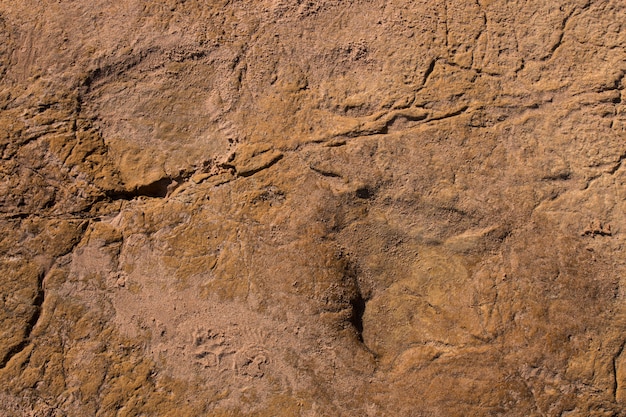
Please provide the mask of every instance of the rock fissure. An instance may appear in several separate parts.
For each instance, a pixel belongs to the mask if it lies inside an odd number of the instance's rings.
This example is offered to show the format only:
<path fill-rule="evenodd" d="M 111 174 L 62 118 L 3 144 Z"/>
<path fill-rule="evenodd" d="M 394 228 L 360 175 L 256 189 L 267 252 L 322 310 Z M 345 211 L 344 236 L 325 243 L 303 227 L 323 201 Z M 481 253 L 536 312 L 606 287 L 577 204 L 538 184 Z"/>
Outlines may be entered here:
<path fill-rule="evenodd" d="M 443 3 L 405 0 L 210 2 L 172 0 L 62 3 L 0 0 L 0 254 L 0 403 L 7 399 L 9 415 L 242 415 L 442 416 L 619 415 L 626 400 L 623 299 L 619 284 L 623 271 L 623 120 L 624 37 L 619 24 L 624 9 L 619 0 L 547 2 L 447 0 Z M 42 277 L 40 265 L 53 265 Z"/>
<path fill-rule="evenodd" d="M 626 402 L 626 389 L 623 384 L 626 384 L 626 359 L 622 357 L 624 355 L 626 344 L 626 342 L 623 342 L 613 358 L 612 363 L 613 385 L 612 390 L 615 401 L 620 402 Z"/>

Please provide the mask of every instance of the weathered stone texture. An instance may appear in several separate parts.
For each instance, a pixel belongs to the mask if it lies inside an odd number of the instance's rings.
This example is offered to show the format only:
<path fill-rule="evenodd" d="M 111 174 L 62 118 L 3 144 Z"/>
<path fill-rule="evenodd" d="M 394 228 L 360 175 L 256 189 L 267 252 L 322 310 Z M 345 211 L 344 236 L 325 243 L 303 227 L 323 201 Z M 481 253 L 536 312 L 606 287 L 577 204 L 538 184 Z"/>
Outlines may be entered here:
<path fill-rule="evenodd" d="M 184 0 L 0 1 L 0 415 L 75 416 L 619 416 L 626 415 L 626 125 L 626 4 L 621 0 L 506 1 L 502 0 L 390 1 Z"/>

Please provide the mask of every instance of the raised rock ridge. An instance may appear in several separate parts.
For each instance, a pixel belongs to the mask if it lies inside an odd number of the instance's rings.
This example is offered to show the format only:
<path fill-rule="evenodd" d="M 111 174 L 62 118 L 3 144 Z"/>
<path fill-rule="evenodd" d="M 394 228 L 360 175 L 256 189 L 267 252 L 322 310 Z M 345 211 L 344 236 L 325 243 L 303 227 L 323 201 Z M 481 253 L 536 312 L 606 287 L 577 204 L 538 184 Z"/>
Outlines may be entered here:
<path fill-rule="evenodd" d="M 8 416 L 622 416 L 626 407 L 626 104 L 626 4 L 621 0 L 506 1 L 502 0 L 286 1 L 132 0 L 0 1 L 0 414 Z"/>

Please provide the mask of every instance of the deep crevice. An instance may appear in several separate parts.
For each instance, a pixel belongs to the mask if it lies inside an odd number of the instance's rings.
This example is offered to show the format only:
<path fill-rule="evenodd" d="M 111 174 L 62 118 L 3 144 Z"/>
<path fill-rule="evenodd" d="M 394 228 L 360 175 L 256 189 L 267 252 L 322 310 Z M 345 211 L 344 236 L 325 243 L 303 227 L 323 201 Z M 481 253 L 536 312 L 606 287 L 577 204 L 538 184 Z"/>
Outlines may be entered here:
<path fill-rule="evenodd" d="M 363 318 L 366 306 L 366 302 L 359 290 L 356 295 L 350 302 L 352 308 L 352 312 L 350 322 L 356 331 L 358 339 L 362 343 L 364 342 L 363 335 Z"/>
<path fill-rule="evenodd" d="M 429 65 L 425 72 L 423 77 L 422 86 L 425 86 L 427 82 L 429 77 L 432 73 L 434 70 L 436 62 L 437 62 L 436 59 L 433 59 L 429 64 Z"/>
<path fill-rule="evenodd" d="M 40 319 L 43 311 L 43 305 L 45 301 L 45 297 L 44 280 L 48 271 L 43 271 L 39 273 L 37 280 L 37 291 L 33 300 L 32 305 L 35 309 L 26 324 L 23 337 L 21 341 L 9 349 L 0 361 L 0 370 L 5 368 L 11 359 L 25 349 L 32 341 L 32 332 L 36 326 Z M 58 255 L 57 259 L 62 257 L 72 252 L 82 239 L 87 229 L 89 222 L 85 220 L 79 227 L 82 233 L 72 243 L 71 247 L 65 252 Z"/>
<path fill-rule="evenodd" d="M 24 350 L 30 341 L 26 338 L 19 343 L 10 348 L 6 353 L 0 362 L 0 369 L 4 369 L 12 358 L 20 352 Z"/>
<path fill-rule="evenodd" d="M 105 191 L 105 197 L 114 200 L 131 200 L 138 197 L 161 198 L 165 198 L 169 191 L 168 187 L 175 181 L 171 178 L 165 177 L 153 182 L 137 187 L 133 190 L 109 190 Z"/>
<path fill-rule="evenodd" d="M 352 290 L 349 302 L 351 310 L 349 320 L 350 324 L 354 330 L 358 340 L 369 352 L 369 349 L 365 343 L 363 335 L 364 329 L 363 317 L 365 313 L 367 300 L 369 299 L 367 294 L 364 296 L 358 277 L 359 274 L 357 266 L 348 260 L 345 266 L 345 276 L 350 284 Z"/>
<path fill-rule="evenodd" d="M 617 375 L 618 371 L 618 361 L 620 357 L 624 352 L 626 346 L 626 342 L 623 342 L 620 347 L 620 348 L 617 352 L 613 358 L 612 363 L 612 377 L 613 375 L 612 392 L 613 398 L 617 399 L 617 394 L 620 388 L 620 386 Z"/>
<path fill-rule="evenodd" d="M 5 368 L 10 360 L 16 355 L 23 351 L 31 342 L 31 334 L 41 315 L 42 311 L 42 307 L 45 297 L 45 292 L 43 288 L 43 280 L 45 275 L 43 272 L 38 275 L 37 291 L 32 306 L 35 308 L 31 316 L 27 321 L 22 340 L 8 350 L 0 361 L 0 369 Z"/>
<path fill-rule="evenodd" d="M 138 187 L 135 192 L 137 196 L 141 196 L 162 198 L 166 196 L 168 192 L 168 186 L 174 181 L 170 178 L 166 177 L 158 180 L 152 183 Z"/>
<path fill-rule="evenodd" d="M 374 196 L 374 192 L 368 187 L 360 187 L 355 191 L 356 197 L 360 198 L 361 199 L 370 199 Z"/>

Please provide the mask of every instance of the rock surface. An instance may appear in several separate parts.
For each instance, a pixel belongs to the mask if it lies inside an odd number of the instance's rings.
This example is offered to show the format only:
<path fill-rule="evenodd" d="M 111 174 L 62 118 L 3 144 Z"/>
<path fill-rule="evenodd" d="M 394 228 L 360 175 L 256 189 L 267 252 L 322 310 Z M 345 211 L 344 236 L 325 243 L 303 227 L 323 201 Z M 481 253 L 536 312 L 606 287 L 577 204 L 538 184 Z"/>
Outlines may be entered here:
<path fill-rule="evenodd" d="M 626 405 L 626 107 L 626 4 L 622 0 L 494 1 L 269 0 L 250 2 L 219 0 L 99 1 L 1 0 L 0 9 L 0 408 L 5 416 L 77 416 L 623 416 Z"/>

